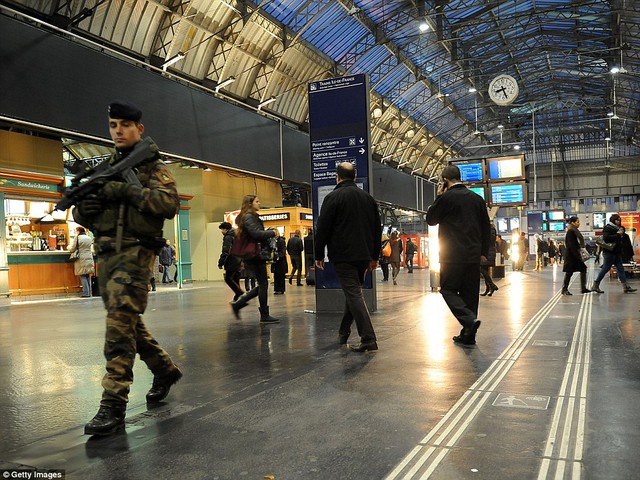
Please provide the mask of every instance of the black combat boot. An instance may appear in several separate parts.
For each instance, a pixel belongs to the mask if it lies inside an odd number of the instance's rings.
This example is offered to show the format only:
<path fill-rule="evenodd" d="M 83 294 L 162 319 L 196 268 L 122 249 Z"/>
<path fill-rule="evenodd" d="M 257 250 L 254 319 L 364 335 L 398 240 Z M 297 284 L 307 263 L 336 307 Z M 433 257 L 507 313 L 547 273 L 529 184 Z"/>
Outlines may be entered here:
<path fill-rule="evenodd" d="M 125 428 L 125 419 L 126 405 L 101 405 L 98 412 L 90 422 L 85 425 L 84 432 L 85 435 L 92 435 L 105 436 L 113 434 Z"/>
<path fill-rule="evenodd" d="M 591 287 L 591 291 L 594 292 L 599 293 L 603 293 L 605 292 L 600 289 L 600 282 L 598 281 L 594 281 L 592 286 Z"/>
<path fill-rule="evenodd" d="M 260 314 L 261 314 L 260 319 L 260 323 L 278 323 L 280 320 L 277 318 L 273 317 L 269 315 L 269 307 L 264 307 L 266 308 L 259 308 Z"/>
<path fill-rule="evenodd" d="M 632 293 L 637 291 L 637 289 L 630 287 L 626 282 L 622 284 L 624 293 Z"/>
<path fill-rule="evenodd" d="M 164 400 L 167 396 L 170 390 L 171 386 L 178 382 L 182 377 L 182 373 L 176 365 L 173 366 L 168 373 L 162 376 L 154 376 L 153 385 L 146 395 L 146 401 L 149 403 L 155 403 Z"/>

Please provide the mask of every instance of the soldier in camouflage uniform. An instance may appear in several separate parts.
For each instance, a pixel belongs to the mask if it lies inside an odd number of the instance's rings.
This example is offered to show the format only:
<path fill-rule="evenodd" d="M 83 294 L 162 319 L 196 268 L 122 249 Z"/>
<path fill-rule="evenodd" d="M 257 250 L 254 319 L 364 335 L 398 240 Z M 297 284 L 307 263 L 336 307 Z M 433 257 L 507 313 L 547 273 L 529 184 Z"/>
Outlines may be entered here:
<path fill-rule="evenodd" d="M 85 435 L 109 435 L 123 428 L 128 395 L 133 379 L 133 364 L 137 352 L 154 374 L 153 384 L 146 397 L 147 402 L 159 402 L 166 397 L 170 389 L 183 375 L 147 329 L 141 318 L 147 305 L 151 262 L 158 249 L 163 245 L 162 230 L 164 220 L 173 218 L 179 209 L 179 199 L 174 178 L 160 158 L 157 146 L 152 145 L 148 160 L 134 171 L 142 186 L 114 179 L 105 183 L 99 191 L 79 202 L 73 213 L 75 221 L 95 232 L 98 261 L 99 287 L 107 313 L 104 351 L 107 371 L 102 381 L 103 393 L 99 411 L 85 427 Z M 109 106 L 109 130 L 116 147 L 116 153 L 109 161 L 114 165 L 127 155 L 140 140 L 145 127 L 140 123 L 142 112 L 131 104 L 116 102 Z"/>

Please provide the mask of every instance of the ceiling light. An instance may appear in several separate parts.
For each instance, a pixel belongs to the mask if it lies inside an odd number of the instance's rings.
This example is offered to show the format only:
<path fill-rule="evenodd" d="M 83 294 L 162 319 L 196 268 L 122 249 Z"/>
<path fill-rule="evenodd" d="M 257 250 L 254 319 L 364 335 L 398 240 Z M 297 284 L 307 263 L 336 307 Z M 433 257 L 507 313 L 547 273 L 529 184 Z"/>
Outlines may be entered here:
<path fill-rule="evenodd" d="M 608 117 L 612 117 L 614 116 L 614 112 L 608 112 L 607 115 Z"/>
<path fill-rule="evenodd" d="M 606 138 L 605 136 L 605 141 L 611 141 L 611 137 L 607 136 Z"/>
<path fill-rule="evenodd" d="M 620 72 L 620 68 L 616 66 L 614 66 L 610 69 L 610 73 L 615 74 L 619 73 Z"/>
<path fill-rule="evenodd" d="M 423 32 L 427 32 L 430 28 L 429 25 L 425 22 L 421 22 L 423 23 L 420 23 L 419 28 L 420 32 L 425 33 Z"/>
<path fill-rule="evenodd" d="M 407 138 L 411 138 L 414 137 L 415 133 L 413 129 L 411 129 L 407 131 L 406 134 L 405 134 Z"/>
<path fill-rule="evenodd" d="M 262 109 L 263 107 L 272 103 L 276 101 L 276 97 L 275 96 L 271 96 L 270 98 L 261 102 L 258 106 L 258 110 Z"/>
<path fill-rule="evenodd" d="M 516 145 L 512 148 L 514 148 L 514 150 L 520 150 L 521 148 L 521 146 L 520 145 Z"/>
<path fill-rule="evenodd" d="M 162 70 L 166 71 L 169 66 L 171 66 L 176 63 L 182 59 L 186 56 L 186 54 L 181 52 L 178 52 L 175 56 L 166 61 L 162 66 Z"/>
<path fill-rule="evenodd" d="M 232 83 L 235 82 L 236 78 L 234 76 L 230 76 L 229 78 L 225 80 L 218 84 L 215 88 L 215 92 L 218 93 L 221 88 L 223 88 Z"/>
<path fill-rule="evenodd" d="M 504 125 L 500 124 L 498 125 L 497 126 L 498 129 L 503 129 L 504 127 Z"/>
<path fill-rule="evenodd" d="M 382 109 L 378 107 L 376 107 L 373 111 L 373 117 L 376 118 L 380 118 L 382 115 Z"/>
<path fill-rule="evenodd" d="M 478 90 L 474 87 L 470 87 L 468 91 L 470 93 L 476 93 L 477 91 Z"/>

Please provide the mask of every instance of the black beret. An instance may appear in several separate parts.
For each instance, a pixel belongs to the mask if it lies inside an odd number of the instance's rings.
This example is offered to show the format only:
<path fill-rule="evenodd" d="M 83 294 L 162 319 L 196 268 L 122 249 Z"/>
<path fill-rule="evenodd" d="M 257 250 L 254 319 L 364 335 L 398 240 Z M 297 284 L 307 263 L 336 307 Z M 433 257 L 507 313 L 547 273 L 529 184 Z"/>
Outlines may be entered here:
<path fill-rule="evenodd" d="M 139 122 L 142 116 L 142 112 L 139 108 L 132 104 L 124 102 L 119 101 L 115 101 L 109 105 L 108 110 L 109 118 L 116 119 L 130 120 L 135 122 Z"/>

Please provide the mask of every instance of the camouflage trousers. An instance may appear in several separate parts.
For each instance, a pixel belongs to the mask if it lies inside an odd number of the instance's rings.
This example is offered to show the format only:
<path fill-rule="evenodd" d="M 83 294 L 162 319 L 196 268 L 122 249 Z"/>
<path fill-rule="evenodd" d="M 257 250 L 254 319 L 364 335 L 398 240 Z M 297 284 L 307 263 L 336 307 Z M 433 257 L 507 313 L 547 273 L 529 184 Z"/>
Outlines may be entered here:
<path fill-rule="evenodd" d="M 106 362 L 106 373 L 102 380 L 103 392 L 101 405 L 126 404 L 133 379 L 133 368 L 136 352 L 156 376 L 163 376 L 173 365 L 171 358 L 153 337 L 143 322 L 141 316 L 145 311 L 148 300 L 148 286 L 151 274 L 150 265 L 154 251 L 138 245 L 126 248 L 117 254 L 115 251 L 102 253 L 98 261 L 98 276 L 100 292 L 107 312 L 104 351 Z"/>

